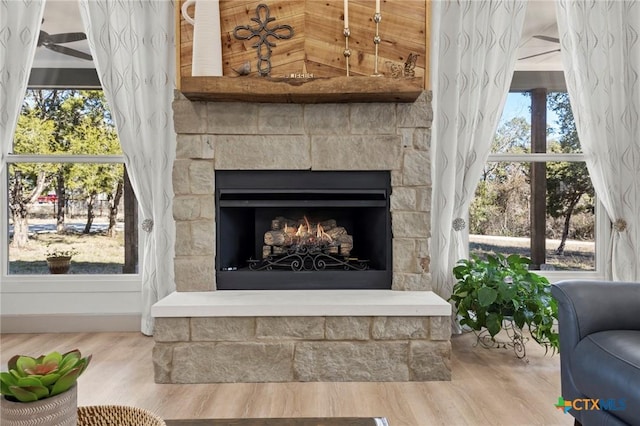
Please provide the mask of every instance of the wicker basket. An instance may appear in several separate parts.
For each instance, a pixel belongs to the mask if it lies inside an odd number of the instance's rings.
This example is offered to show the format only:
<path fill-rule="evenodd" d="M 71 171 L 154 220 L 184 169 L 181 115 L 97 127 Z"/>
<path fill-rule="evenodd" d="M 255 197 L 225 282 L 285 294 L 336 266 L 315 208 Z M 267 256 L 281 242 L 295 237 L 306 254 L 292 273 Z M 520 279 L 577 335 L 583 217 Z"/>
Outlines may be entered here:
<path fill-rule="evenodd" d="M 48 257 L 47 260 L 48 267 L 51 274 L 65 274 L 69 272 L 70 266 L 71 256 L 58 256 L 56 257 Z"/>
<path fill-rule="evenodd" d="M 153 413 L 147 410 L 136 407 L 109 405 L 103 406 L 84 406 L 78 407 L 78 417 L 77 426 L 165 426 L 165 422 L 159 417 Z"/>

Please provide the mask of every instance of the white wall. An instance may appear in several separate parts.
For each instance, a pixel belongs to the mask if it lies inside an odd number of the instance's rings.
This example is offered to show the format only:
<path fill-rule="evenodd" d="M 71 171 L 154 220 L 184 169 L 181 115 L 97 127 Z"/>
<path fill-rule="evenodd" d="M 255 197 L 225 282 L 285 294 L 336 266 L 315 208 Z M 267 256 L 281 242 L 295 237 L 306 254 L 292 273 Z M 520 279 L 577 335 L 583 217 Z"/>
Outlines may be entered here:
<path fill-rule="evenodd" d="M 0 325 L 3 333 L 20 332 L 40 333 L 45 332 L 133 331 L 140 331 L 141 300 L 140 279 L 139 275 L 125 276 L 83 276 L 75 277 L 71 275 L 51 276 L 4 276 L 0 280 Z"/>

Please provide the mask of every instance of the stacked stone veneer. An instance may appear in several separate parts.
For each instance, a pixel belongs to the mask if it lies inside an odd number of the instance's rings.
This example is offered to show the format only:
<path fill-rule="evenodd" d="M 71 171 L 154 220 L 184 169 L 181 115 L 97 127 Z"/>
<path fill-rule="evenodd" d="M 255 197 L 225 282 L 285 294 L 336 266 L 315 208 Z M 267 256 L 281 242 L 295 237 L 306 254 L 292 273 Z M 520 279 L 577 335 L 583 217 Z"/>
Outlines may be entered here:
<path fill-rule="evenodd" d="M 391 199 L 393 271 L 392 290 L 431 290 L 429 242 L 431 192 L 430 161 L 431 93 L 424 92 L 414 103 L 292 104 L 191 102 L 177 92 L 173 105 L 178 144 L 173 173 L 174 204 L 173 211 L 176 222 L 175 275 L 177 292 L 216 291 L 214 178 L 216 170 L 387 170 L 391 172 Z M 156 381 L 162 383 L 194 383 L 205 382 L 445 380 L 450 379 L 450 326 L 448 317 L 311 317 L 156 318 L 154 361 Z"/>
<path fill-rule="evenodd" d="M 176 222 L 175 277 L 177 291 L 208 291 L 216 289 L 214 260 L 215 244 L 214 170 L 391 170 L 392 185 L 391 204 L 393 247 L 393 290 L 430 290 L 429 253 L 431 186 L 429 146 L 432 114 L 430 92 L 425 92 L 413 103 L 305 104 L 283 104 L 192 102 L 178 93 L 173 105 L 177 138 L 177 150 L 173 173 L 174 204 L 173 211 Z"/>
<path fill-rule="evenodd" d="M 155 380 L 159 383 L 259 382 L 324 381 L 407 381 L 450 380 L 450 317 L 258 317 L 156 318 L 154 358 Z"/>

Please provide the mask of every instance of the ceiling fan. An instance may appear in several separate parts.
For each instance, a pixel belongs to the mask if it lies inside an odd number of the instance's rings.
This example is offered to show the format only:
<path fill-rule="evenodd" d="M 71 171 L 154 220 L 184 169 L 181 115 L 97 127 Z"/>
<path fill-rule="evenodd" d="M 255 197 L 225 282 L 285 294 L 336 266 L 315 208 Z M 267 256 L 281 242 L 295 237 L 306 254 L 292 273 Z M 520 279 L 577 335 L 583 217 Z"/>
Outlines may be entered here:
<path fill-rule="evenodd" d="M 66 43 L 84 40 L 87 38 L 85 33 L 77 32 L 53 34 L 49 34 L 41 29 L 37 45 L 38 47 L 42 46 L 50 50 L 67 55 L 86 60 L 93 60 L 92 56 L 81 51 L 60 45 Z"/>
<path fill-rule="evenodd" d="M 557 52 L 559 52 L 562 50 L 560 48 L 556 48 L 558 49 L 551 50 L 520 58 L 517 60 L 523 60 L 532 58 Z M 542 35 L 534 35 L 533 38 L 535 38 L 546 41 L 559 44 L 560 42 L 559 38 L 546 36 Z"/>

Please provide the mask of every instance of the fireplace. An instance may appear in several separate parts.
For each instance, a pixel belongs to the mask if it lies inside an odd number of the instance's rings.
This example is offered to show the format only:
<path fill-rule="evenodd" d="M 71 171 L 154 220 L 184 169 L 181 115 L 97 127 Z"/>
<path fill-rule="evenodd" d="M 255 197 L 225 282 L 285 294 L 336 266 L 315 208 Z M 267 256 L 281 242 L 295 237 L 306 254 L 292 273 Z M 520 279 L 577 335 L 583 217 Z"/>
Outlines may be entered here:
<path fill-rule="evenodd" d="M 177 291 L 212 291 L 230 288 L 228 278 L 249 277 L 243 286 L 250 289 L 252 279 L 262 285 L 264 281 L 258 271 L 249 271 L 249 260 L 261 260 L 265 233 L 271 229 L 271 222 L 279 217 L 294 220 L 332 219 L 354 237 L 352 257 L 368 261 L 369 269 L 365 272 L 326 270 L 323 274 L 278 270 L 268 271 L 268 281 L 283 288 L 296 288 L 287 276 L 297 279 L 304 276 L 304 289 L 320 288 L 309 280 L 339 273 L 346 278 L 324 281 L 323 285 L 353 285 L 371 281 L 360 277 L 376 276 L 374 288 L 426 291 L 431 289 L 429 241 L 431 189 L 429 143 L 431 119 L 430 92 L 425 92 L 416 102 L 409 104 L 370 103 L 354 104 L 284 104 L 192 102 L 179 95 L 174 104 L 177 148 L 173 171 L 173 213 L 176 221 L 175 282 Z M 372 244 L 366 234 L 356 227 L 362 223 L 384 237 Z M 286 176 L 284 181 L 290 188 L 265 180 L 279 174 Z M 334 176 L 321 183 L 314 183 L 316 176 Z M 363 212 L 366 220 L 352 219 L 354 214 Z M 256 227 L 256 214 L 263 223 Z M 301 176 L 313 177 L 308 183 Z M 241 235 L 225 235 L 227 231 Z"/>
<path fill-rule="evenodd" d="M 175 128 L 178 135 L 173 174 L 173 213 L 176 221 L 175 270 L 176 291 L 153 306 L 155 329 L 154 366 L 156 383 L 450 380 L 450 304 L 431 291 L 429 236 L 431 196 L 430 152 L 431 100 L 429 91 L 410 103 L 280 104 L 225 102 L 191 102 L 178 93 L 174 105 Z M 259 270 L 264 259 L 272 255 L 276 263 L 287 250 L 328 251 L 355 266 L 365 264 L 365 270 L 337 268 L 291 270 L 275 267 Z"/>
<path fill-rule="evenodd" d="M 392 280 L 392 248 L 390 205 L 391 180 L 389 171 L 232 170 L 219 170 L 215 174 L 216 196 L 216 254 L 216 279 L 219 290 L 311 289 L 390 289 Z"/>

